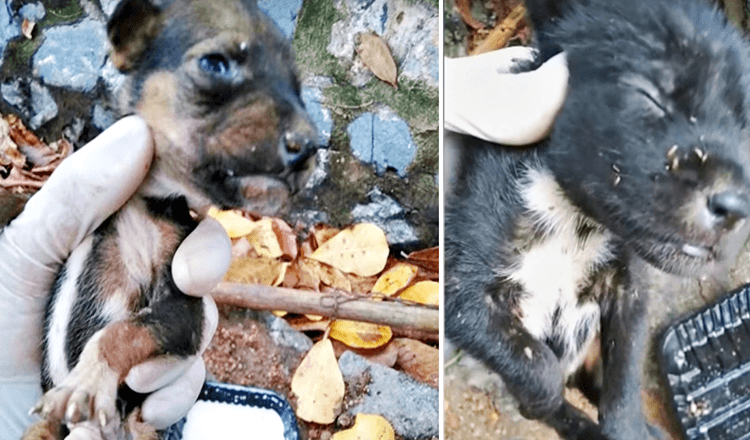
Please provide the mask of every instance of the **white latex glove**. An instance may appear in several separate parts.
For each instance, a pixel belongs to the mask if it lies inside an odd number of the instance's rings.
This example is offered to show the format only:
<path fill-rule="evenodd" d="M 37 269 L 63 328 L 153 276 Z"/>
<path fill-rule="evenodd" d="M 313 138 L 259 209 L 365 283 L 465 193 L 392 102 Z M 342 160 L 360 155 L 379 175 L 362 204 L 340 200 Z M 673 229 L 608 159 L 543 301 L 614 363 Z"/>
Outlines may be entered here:
<path fill-rule="evenodd" d="M 545 137 L 565 99 L 568 81 L 568 71 L 564 53 L 558 54 L 534 71 L 521 73 L 508 73 L 518 60 L 530 60 L 533 55 L 533 49 L 524 47 L 513 47 L 479 55 L 453 59 L 446 58 L 444 62 L 444 127 L 449 130 L 508 145 L 527 145 Z"/>
<path fill-rule="evenodd" d="M 44 310 L 48 294 L 59 267 L 73 249 L 103 221 L 123 205 L 135 191 L 147 174 L 154 152 L 148 128 L 142 119 L 132 116 L 120 121 L 62 163 L 42 189 L 29 200 L 23 212 L 0 232 L 0 334 L 3 340 L 0 346 L 0 432 L 3 438 L 19 438 L 26 427 L 36 419 L 27 413 L 41 396 L 40 375 L 40 348 Z M 134 368 L 125 380 L 130 387 L 142 392 L 156 391 L 144 403 L 143 417 L 160 428 L 180 419 L 195 401 L 205 377 L 205 368 L 199 355 L 181 362 L 150 361 Z M 178 287 L 189 295 L 204 295 L 223 277 L 231 258 L 231 247 L 226 232 L 213 220 L 205 220 L 181 245 L 173 261 L 173 276 Z M 216 307 L 210 298 L 204 298 L 206 309 L 204 349 L 219 322 Z M 84 439 L 97 438 L 93 430 L 87 434 L 82 430 L 70 437 Z"/>

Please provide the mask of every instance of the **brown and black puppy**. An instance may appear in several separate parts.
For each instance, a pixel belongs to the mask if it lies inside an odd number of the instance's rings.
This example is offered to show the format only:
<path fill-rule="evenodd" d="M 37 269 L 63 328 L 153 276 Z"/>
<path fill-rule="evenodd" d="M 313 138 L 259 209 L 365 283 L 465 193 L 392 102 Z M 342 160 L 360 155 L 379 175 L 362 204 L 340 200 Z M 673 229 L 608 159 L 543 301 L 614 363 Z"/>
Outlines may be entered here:
<path fill-rule="evenodd" d="M 148 123 L 154 136 L 156 154 L 149 177 L 123 209 L 111 217 L 74 251 L 59 274 L 47 308 L 43 354 L 43 383 L 47 392 L 36 409 L 46 419 L 26 434 L 27 439 L 61 437 L 67 423 L 95 419 L 122 438 L 130 436 L 115 406 L 125 377 L 134 365 L 158 356 L 188 356 L 196 353 L 201 343 L 203 315 L 202 299 L 186 296 L 177 289 L 171 277 L 170 262 L 178 244 L 198 223 L 190 211 L 201 213 L 210 205 L 240 208 L 266 214 L 276 213 L 287 207 L 300 165 L 313 149 L 316 132 L 303 108 L 291 48 L 277 29 L 258 9 L 254 0 L 168 0 L 157 5 L 145 0 L 123 0 L 107 25 L 116 66 L 129 72 L 129 81 L 122 99 L 123 113 L 139 113 Z"/>

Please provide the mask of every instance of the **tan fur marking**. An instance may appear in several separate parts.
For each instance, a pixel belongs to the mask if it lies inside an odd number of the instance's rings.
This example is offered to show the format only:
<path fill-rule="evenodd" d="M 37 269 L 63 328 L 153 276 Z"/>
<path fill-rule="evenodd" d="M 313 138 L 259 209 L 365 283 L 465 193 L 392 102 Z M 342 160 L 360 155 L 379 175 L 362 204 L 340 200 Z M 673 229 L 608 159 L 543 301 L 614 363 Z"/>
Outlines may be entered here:
<path fill-rule="evenodd" d="M 147 328 L 128 322 L 119 322 L 112 324 L 105 328 L 99 344 L 101 358 L 113 369 L 119 373 L 120 381 L 123 380 L 132 367 L 144 361 L 156 353 L 157 345 L 152 334 Z"/>
<path fill-rule="evenodd" d="M 242 109 L 234 115 L 228 128 L 224 129 L 218 136 L 219 151 L 210 152 L 234 155 L 246 150 L 252 151 L 253 146 L 248 148 L 249 145 L 255 145 L 267 140 L 275 140 L 279 134 L 277 130 L 278 124 L 278 117 L 274 103 L 269 101 L 263 101 Z M 218 145 L 209 144 L 210 148 Z"/>

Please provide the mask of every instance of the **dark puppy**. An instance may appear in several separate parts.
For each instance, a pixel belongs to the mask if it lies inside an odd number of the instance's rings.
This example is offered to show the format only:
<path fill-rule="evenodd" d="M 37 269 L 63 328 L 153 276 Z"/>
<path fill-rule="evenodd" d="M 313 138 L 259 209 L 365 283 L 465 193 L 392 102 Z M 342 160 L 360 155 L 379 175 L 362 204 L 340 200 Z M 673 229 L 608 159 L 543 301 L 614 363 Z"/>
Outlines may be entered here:
<path fill-rule="evenodd" d="M 750 119 L 749 47 L 721 15 L 703 0 L 592 0 L 577 2 L 539 1 L 530 4 L 532 20 L 541 33 L 542 60 L 563 48 L 567 55 L 570 77 L 569 95 L 549 140 L 528 151 L 513 150 L 467 137 L 462 138 L 462 160 L 452 198 L 446 201 L 446 277 L 445 298 L 446 336 L 499 373 L 527 417 L 543 420 L 567 438 L 643 439 L 653 435 L 641 413 L 640 384 L 647 332 L 645 316 L 647 295 L 628 266 L 637 257 L 665 271 L 691 277 L 715 276 L 732 263 L 750 228 L 750 190 L 748 186 Z M 594 423 L 562 398 L 566 377 L 575 371 L 600 331 L 604 381 L 599 404 L 599 424 Z"/>
<path fill-rule="evenodd" d="M 197 224 L 190 211 L 201 213 L 210 205 L 241 208 L 266 214 L 277 213 L 287 206 L 300 163 L 309 155 L 316 133 L 304 111 L 290 47 L 278 30 L 257 8 L 254 0 L 174 0 L 155 5 L 146 0 L 123 0 L 108 25 L 115 64 L 131 72 L 123 101 L 124 113 L 135 112 L 145 118 L 153 132 L 157 152 L 148 178 L 133 198 L 74 251 L 59 274 L 49 303 L 45 329 L 43 370 L 46 393 L 36 410 L 46 419 L 25 438 L 60 437 L 61 424 L 94 419 L 121 438 L 127 437 L 115 407 L 118 390 L 131 367 L 156 356 L 188 356 L 196 353 L 202 341 L 203 301 L 179 293 L 171 277 L 170 262 L 178 244 Z"/>

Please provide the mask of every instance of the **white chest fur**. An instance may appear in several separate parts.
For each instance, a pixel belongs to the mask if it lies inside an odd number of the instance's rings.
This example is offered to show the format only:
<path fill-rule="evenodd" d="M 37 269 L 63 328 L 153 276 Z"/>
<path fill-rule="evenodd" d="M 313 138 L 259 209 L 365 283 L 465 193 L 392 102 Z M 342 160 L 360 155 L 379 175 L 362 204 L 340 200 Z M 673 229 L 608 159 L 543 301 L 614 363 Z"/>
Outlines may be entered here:
<path fill-rule="evenodd" d="M 553 342 L 568 375 L 577 369 L 585 354 L 586 349 L 595 336 L 599 327 L 599 305 L 594 301 L 581 299 L 580 294 L 590 281 L 595 271 L 613 259 L 612 235 L 580 212 L 566 197 L 550 172 L 545 169 L 530 169 L 520 185 L 520 190 L 526 210 L 523 221 L 533 222 L 535 231 L 542 231 L 520 253 L 520 257 L 512 267 L 504 268 L 504 276 L 522 286 L 524 291 L 519 302 L 522 323 L 529 333 L 541 341 Z M 586 234 L 581 234 L 582 227 L 586 229 Z"/>

